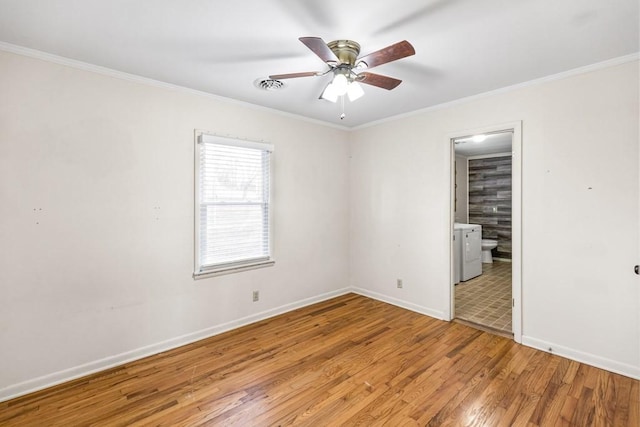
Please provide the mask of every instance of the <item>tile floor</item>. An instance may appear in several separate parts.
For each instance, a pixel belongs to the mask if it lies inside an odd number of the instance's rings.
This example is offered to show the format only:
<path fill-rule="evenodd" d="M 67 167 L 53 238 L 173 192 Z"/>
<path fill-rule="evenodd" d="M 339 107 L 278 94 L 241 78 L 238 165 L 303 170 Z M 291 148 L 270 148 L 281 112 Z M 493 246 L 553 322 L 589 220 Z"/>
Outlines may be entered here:
<path fill-rule="evenodd" d="M 493 264 L 482 264 L 484 274 L 465 282 L 461 282 L 455 286 L 455 317 L 467 321 L 510 333 L 512 332 L 512 322 L 511 301 L 512 297 L 511 266 L 510 262 L 494 260 Z"/>

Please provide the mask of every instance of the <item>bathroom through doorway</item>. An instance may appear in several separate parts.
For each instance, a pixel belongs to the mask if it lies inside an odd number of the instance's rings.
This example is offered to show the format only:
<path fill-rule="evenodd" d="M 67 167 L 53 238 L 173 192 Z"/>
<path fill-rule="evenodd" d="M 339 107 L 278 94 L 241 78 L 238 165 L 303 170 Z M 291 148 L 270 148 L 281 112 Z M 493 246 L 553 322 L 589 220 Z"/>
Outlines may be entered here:
<path fill-rule="evenodd" d="M 505 126 L 480 129 L 457 134 L 449 139 L 451 151 L 451 282 L 449 295 L 450 320 L 454 319 L 513 338 L 516 342 L 521 342 L 521 253 L 520 249 L 521 211 L 521 127 L 519 122 Z"/>

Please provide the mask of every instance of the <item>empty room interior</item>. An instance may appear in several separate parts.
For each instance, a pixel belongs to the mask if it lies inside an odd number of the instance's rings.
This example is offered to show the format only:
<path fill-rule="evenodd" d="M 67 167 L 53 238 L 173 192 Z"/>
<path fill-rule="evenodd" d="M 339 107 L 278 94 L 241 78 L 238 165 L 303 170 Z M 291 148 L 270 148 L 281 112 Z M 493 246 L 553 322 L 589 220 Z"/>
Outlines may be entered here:
<path fill-rule="evenodd" d="M 160 425 L 306 425 L 640 426 L 640 15 L 638 0 L 499 1 L 437 0 L 377 3 L 361 1 L 209 1 L 0 0 L 0 426 Z"/>

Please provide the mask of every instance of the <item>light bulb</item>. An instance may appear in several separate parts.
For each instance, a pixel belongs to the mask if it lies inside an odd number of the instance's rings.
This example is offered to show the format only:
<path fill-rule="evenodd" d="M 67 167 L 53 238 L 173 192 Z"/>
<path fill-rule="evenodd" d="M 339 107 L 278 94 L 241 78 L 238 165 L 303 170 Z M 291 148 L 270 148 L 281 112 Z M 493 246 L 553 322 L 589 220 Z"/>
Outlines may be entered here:
<path fill-rule="evenodd" d="M 487 137 L 487 136 L 483 134 L 478 134 L 480 135 L 475 135 L 472 137 L 472 141 L 478 143 L 483 142 Z"/>

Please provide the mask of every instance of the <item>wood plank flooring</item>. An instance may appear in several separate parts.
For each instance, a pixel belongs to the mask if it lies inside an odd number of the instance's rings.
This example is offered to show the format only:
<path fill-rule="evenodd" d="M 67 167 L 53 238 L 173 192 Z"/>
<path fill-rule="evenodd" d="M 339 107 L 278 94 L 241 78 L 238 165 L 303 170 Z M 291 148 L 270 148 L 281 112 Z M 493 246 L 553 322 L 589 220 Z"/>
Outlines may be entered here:
<path fill-rule="evenodd" d="M 0 404 L 0 426 L 62 426 L 121 425 L 196 426 L 200 425 L 279 426 L 289 425 L 330 426 L 339 425 L 388 426 L 639 426 L 640 394 L 638 381 L 519 345 L 510 340 L 455 323 L 447 323 L 357 295 L 348 294 L 160 354 Z"/>

